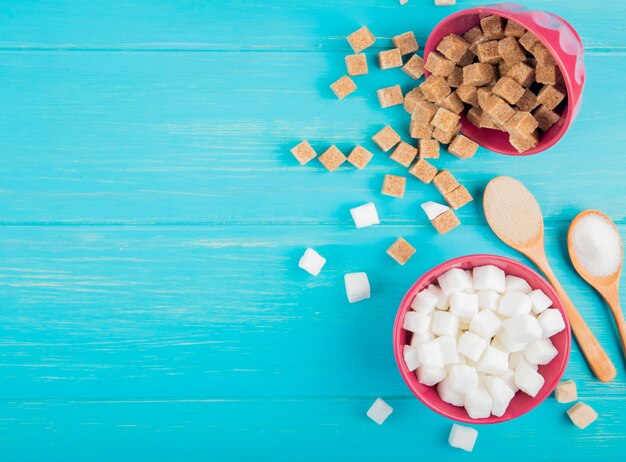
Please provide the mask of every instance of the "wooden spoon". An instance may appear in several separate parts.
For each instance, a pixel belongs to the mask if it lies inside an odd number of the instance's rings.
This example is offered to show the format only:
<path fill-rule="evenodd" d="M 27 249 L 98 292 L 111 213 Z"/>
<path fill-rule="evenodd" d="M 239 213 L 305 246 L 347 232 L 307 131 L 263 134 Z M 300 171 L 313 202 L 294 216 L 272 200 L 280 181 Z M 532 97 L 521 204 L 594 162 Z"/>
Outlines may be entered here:
<path fill-rule="evenodd" d="M 614 228 L 616 235 L 621 243 L 621 238 L 618 229 L 609 217 L 599 211 L 593 210 L 586 210 L 577 215 L 571 224 L 568 233 L 568 249 L 570 257 L 575 268 L 582 278 L 598 291 L 608 304 L 615 320 L 621 340 L 624 355 L 626 356 L 626 322 L 620 305 L 619 296 L 619 285 L 622 268 L 623 258 L 623 254 L 619 267 L 613 274 L 603 277 L 597 277 L 592 275 L 584 268 L 575 249 L 573 241 L 573 233 L 574 229 L 581 219 L 590 214 L 595 214 L 605 219 Z"/>
<path fill-rule="evenodd" d="M 486 218 L 490 227 L 503 242 L 524 254 L 541 269 L 557 293 L 566 311 L 572 330 L 587 361 L 593 372 L 600 381 L 607 382 L 615 378 L 616 374 L 616 369 L 563 289 L 549 265 L 546 257 L 544 243 L 544 228 L 541 210 L 536 200 L 530 191 L 520 182 L 510 177 L 501 176 L 493 179 L 489 182 L 484 192 L 483 205 Z"/>

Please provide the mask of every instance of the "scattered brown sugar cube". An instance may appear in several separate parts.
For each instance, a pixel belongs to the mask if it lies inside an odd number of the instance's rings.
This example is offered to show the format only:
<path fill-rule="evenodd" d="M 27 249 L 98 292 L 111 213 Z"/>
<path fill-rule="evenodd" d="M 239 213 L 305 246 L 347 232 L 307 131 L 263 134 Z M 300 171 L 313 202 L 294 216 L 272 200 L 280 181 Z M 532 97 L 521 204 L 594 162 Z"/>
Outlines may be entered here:
<path fill-rule="evenodd" d="M 330 85 L 330 88 L 339 99 L 342 99 L 348 95 L 356 90 L 356 86 L 352 79 L 346 75 L 342 77 Z"/>
<path fill-rule="evenodd" d="M 430 138 L 432 135 L 434 127 L 429 124 L 424 124 L 419 122 L 415 120 L 411 120 L 409 130 L 410 136 L 413 138 Z"/>
<path fill-rule="evenodd" d="M 556 387 L 555 392 L 555 398 L 558 403 L 567 403 L 575 401 L 577 398 L 577 390 L 575 382 L 572 380 L 568 380 L 559 383 Z"/>
<path fill-rule="evenodd" d="M 434 128 L 432 133 L 432 137 L 437 140 L 444 144 L 449 144 L 455 136 L 459 131 L 461 127 L 460 123 L 451 130 L 444 130 L 440 128 Z"/>
<path fill-rule="evenodd" d="M 552 110 L 558 106 L 562 102 L 566 95 L 554 86 L 550 85 L 544 85 L 537 95 L 537 101 L 541 104 Z"/>
<path fill-rule="evenodd" d="M 404 177 L 389 174 L 385 174 L 382 189 L 381 191 L 383 195 L 394 196 L 392 197 L 402 198 L 404 195 L 406 183 L 406 178 Z"/>
<path fill-rule="evenodd" d="M 488 84 L 495 76 L 494 66 L 486 63 L 474 63 L 463 68 L 463 83 L 467 85 L 477 86 L 482 86 Z"/>
<path fill-rule="evenodd" d="M 453 190 L 454 189 L 459 186 L 459 184 L 455 177 L 447 170 L 442 170 L 437 173 L 433 179 L 433 183 L 442 195 Z"/>
<path fill-rule="evenodd" d="M 390 156 L 390 158 L 405 167 L 408 167 L 417 155 L 417 149 L 409 144 L 405 142 L 401 141 L 396 147 Z"/>
<path fill-rule="evenodd" d="M 450 208 L 443 213 L 434 218 L 431 222 L 434 227 L 440 234 L 444 234 L 450 231 L 460 225 L 460 221 L 459 220 Z"/>
<path fill-rule="evenodd" d="M 416 54 L 414 54 L 405 64 L 402 68 L 403 71 L 413 79 L 418 79 L 422 77 L 424 73 L 424 63 L 422 57 Z"/>
<path fill-rule="evenodd" d="M 514 37 L 506 37 L 498 42 L 498 50 L 499 54 L 506 63 L 511 66 L 519 62 L 523 62 L 526 58 L 526 53 L 519 44 L 517 39 Z"/>
<path fill-rule="evenodd" d="M 415 164 L 413 164 L 409 170 L 409 173 L 417 178 L 423 182 L 427 184 L 431 182 L 437 173 L 437 168 L 422 158 L 419 158 Z"/>
<path fill-rule="evenodd" d="M 439 128 L 447 132 L 453 129 L 459 123 L 460 117 L 456 114 L 444 108 L 440 107 L 437 111 L 431 122 L 431 123 L 435 128 Z"/>
<path fill-rule="evenodd" d="M 420 159 L 435 159 L 439 158 L 440 154 L 440 145 L 439 141 L 432 139 L 420 139 L 418 142 L 418 151 Z"/>
<path fill-rule="evenodd" d="M 460 185 L 453 190 L 442 195 L 448 204 L 452 209 L 456 210 L 460 208 L 473 200 L 472 196 L 464 186 Z"/>
<path fill-rule="evenodd" d="M 317 154 L 308 141 L 304 140 L 298 144 L 291 149 L 290 151 L 298 161 L 302 165 L 304 165 L 317 156 Z"/>
<path fill-rule="evenodd" d="M 538 42 L 538 40 L 536 36 L 529 31 L 526 32 L 526 33 L 519 38 L 519 44 L 523 47 L 529 52 L 533 52 L 532 51 L 534 47 Z"/>
<path fill-rule="evenodd" d="M 435 75 L 445 77 L 449 76 L 452 72 L 455 66 L 454 62 L 446 58 L 440 53 L 436 51 L 433 51 L 428 54 L 425 64 L 425 69 Z"/>
<path fill-rule="evenodd" d="M 449 34 L 441 40 L 436 49 L 446 58 L 456 63 L 462 58 L 469 48 L 470 44 L 465 39 L 458 35 L 454 34 Z"/>
<path fill-rule="evenodd" d="M 511 134 L 522 135 L 528 135 L 535 131 L 539 125 L 537 121 L 530 112 L 521 111 L 517 111 L 504 125 L 505 130 Z"/>
<path fill-rule="evenodd" d="M 521 153 L 533 148 L 537 145 L 539 140 L 539 136 L 537 132 L 532 132 L 534 133 L 522 135 L 518 134 L 510 134 L 509 141 L 516 150 Z"/>
<path fill-rule="evenodd" d="M 416 249 L 404 239 L 400 237 L 387 249 L 386 253 L 394 259 L 398 264 L 403 265 L 416 253 Z"/>
<path fill-rule="evenodd" d="M 538 62 L 535 71 L 535 78 L 536 82 L 544 84 L 555 85 L 558 81 L 558 67 L 551 65 L 544 65 Z"/>
<path fill-rule="evenodd" d="M 512 20 L 507 20 L 504 32 L 505 36 L 509 37 L 513 37 L 520 38 L 526 33 L 526 29 L 520 24 Z"/>
<path fill-rule="evenodd" d="M 440 106 L 456 114 L 460 114 L 464 110 L 465 106 L 456 93 L 457 92 L 453 92 L 440 102 Z"/>
<path fill-rule="evenodd" d="M 466 66 L 470 64 L 474 61 L 475 54 L 470 50 L 468 49 L 465 54 L 461 57 L 457 63 L 458 66 L 462 67 Z"/>
<path fill-rule="evenodd" d="M 477 54 L 479 62 L 484 63 L 491 64 L 495 64 L 501 61 L 502 58 L 499 52 L 498 41 L 495 40 L 486 42 L 477 45 Z"/>
<path fill-rule="evenodd" d="M 531 52 L 536 60 L 538 64 L 546 65 L 550 65 L 552 66 L 557 64 L 548 49 L 541 43 L 537 42 L 533 47 Z"/>
<path fill-rule="evenodd" d="M 479 105 L 478 104 L 477 91 L 477 87 L 472 85 L 462 84 L 455 90 L 460 99 L 462 102 L 475 106 Z"/>
<path fill-rule="evenodd" d="M 411 30 L 402 34 L 393 37 L 392 41 L 395 47 L 399 49 L 402 55 L 410 54 L 418 50 L 419 46 L 417 42 L 414 34 Z"/>
<path fill-rule="evenodd" d="M 345 57 L 345 61 L 348 74 L 352 76 L 360 75 L 364 75 L 368 73 L 368 67 L 365 53 L 361 53 L 359 54 L 348 55 Z"/>
<path fill-rule="evenodd" d="M 525 91 L 521 98 L 516 102 L 516 105 L 520 110 L 529 112 L 536 108 L 539 104 L 536 97 L 534 93 L 527 89 Z"/>
<path fill-rule="evenodd" d="M 515 104 L 523 95 L 525 89 L 520 85 L 513 79 L 509 77 L 505 76 L 500 78 L 494 86 L 493 85 L 492 91 L 495 95 L 499 96 L 511 104 Z"/>
<path fill-rule="evenodd" d="M 450 74 L 446 79 L 447 82 L 450 87 L 456 88 L 463 84 L 463 71 L 462 67 L 458 66 L 455 66 L 453 70 Z"/>
<path fill-rule="evenodd" d="M 379 52 L 379 64 L 381 69 L 383 70 L 400 67 L 402 66 L 402 56 L 398 48 L 394 48 L 392 49 Z"/>
<path fill-rule="evenodd" d="M 412 120 L 421 125 L 430 125 L 433 119 L 439 108 L 434 104 L 428 101 L 420 101 L 415 104 L 414 110 L 412 114 Z"/>
<path fill-rule="evenodd" d="M 456 157 L 461 159 L 465 159 L 470 158 L 474 156 L 478 148 L 478 144 L 461 134 L 458 134 L 451 143 L 448 148 L 448 152 Z"/>
<path fill-rule="evenodd" d="M 486 101 L 484 105 L 481 105 L 483 111 L 490 115 L 498 125 L 499 124 L 502 125 L 512 117 L 515 112 L 513 108 L 507 104 L 504 100 L 499 97 L 495 95 L 491 95 Z"/>
<path fill-rule="evenodd" d="M 425 99 L 423 94 L 420 88 L 417 87 L 407 93 L 404 97 L 404 108 L 407 113 L 412 114 L 415 108 L 416 103 L 420 101 L 424 101 Z"/>
<path fill-rule="evenodd" d="M 372 137 L 372 139 L 379 147 L 382 151 L 386 152 L 398 143 L 399 143 L 401 139 L 399 135 L 395 132 L 391 126 L 387 125 Z"/>
<path fill-rule="evenodd" d="M 395 86 L 388 87 L 381 89 L 377 90 L 377 93 L 381 108 L 385 108 L 397 105 L 403 104 L 404 99 L 402 93 L 400 85 L 393 85 Z"/>
<path fill-rule="evenodd" d="M 534 82 L 535 78 L 535 72 L 534 68 L 523 62 L 512 65 L 506 74 L 506 76 L 510 77 L 522 86 L 528 88 Z"/>
<path fill-rule="evenodd" d="M 560 116 L 553 111 L 542 105 L 540 106 L 532 113 L 534 118 L 537 120 L 539 129 L 544 132 L 548 130 L 556 123 L 560 120 Z"/>
<path fill-rule="evenodd" d="M 346 160 L 358 169 L 363 169 L 369 162 L 373 158 L 373 154 L 368 150 L 359 145 L 357 145 L 350 153 Z"/>
<path fill-rule="evenodd" d="M 420 88 L 421 88 L 424 95 L 427 100 L 433 102 L 438 102 L 442 100 L 451 93 L 451 89 L 444 77 L 431 74 L 433 75 L 428 76 L 425 81 L 420 84 Z"/>
<path fill-rule="evenodd" d="M 568 415 L 574 424 L 580 429 L 584 429 L 592 423 L 597 419 L 598 415 L 593 408 L 582 402 L 578 402 L 566 411 Z"/>
<path fill-rule="evenodd" d="M 334 145 L 333 145 L 318 157 L 318 159 L 327 170 L 332 172 L 338 168 L 342 164 L 346 161 L 345 155 Z"/>
<path fill-rule="evenodd" d="M 479 21 L 483 32 L 484 37 L 488 40 L 499 39 L 504 37 L 504 29 L 503 22 L 501 17 L 495 15 L 491 15 L 483 18 Z"/>
<path fill-rule="evenodd" d="M 463 35 L 463 39 L 468 43 L 470 47 L 476 45 L 485 41 L 484 35 L 481 28 L 476 26 L 466 31 Z"/>
<path fill-rule="evenodd" d="M 374 44 L 375 40 L 374 36 L 369 29 L 365 26 L 364 26 L 347 36 L 347 40 L 355 53 L 360 53 L 360 52 Z"/>
<path fill-rule="evenodd" d="M 470 108 L 466 115 L 467 120 L 474 125 L 478 127 L 480 127 L 480 121 L 482 113 L 482 109 L 475 107 L 471 107 L 473 108 Z"/>

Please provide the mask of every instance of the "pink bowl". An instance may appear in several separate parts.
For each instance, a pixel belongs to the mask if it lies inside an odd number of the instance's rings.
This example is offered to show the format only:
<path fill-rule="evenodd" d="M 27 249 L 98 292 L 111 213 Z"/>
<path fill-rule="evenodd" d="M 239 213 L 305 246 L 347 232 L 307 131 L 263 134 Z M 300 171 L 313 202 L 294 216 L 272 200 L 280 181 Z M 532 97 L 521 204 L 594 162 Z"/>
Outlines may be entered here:
<path fill-rule="evenodd" d="M 554 290 L 544 278 L 522 263 L 502 256 L 482 254 L 462 256 L 445 262 L 428 271 L 417 280 L 405 295 L 398 310 L 395 320 L 393 334 L 393 345 L 396 362 L 402 378 L 416 397 L 431 409 L 445 417 L 462 422 L 476 424 L 484 424 L 504 422 L 523 415 L 538 405 L 550 395 L 560 380 L 568 363 L 571 340 L 570 326 L 560 300 Z M 499 267 L 507 274 L 525 279 L 533 289 L 540 289 L 552 300 L 554 307 L 560 311 L 566 324 L 566 329 L 552 337 L 551 340 L 558 351 L 557 355 L 548 365 L 540 366 L 538 371 L 545 379 L 545 384 L 536 397 L 531 397 L 520 391 L 514 397 L 504 415 L 500 417 L 492 416 L 480 419 L 474 419 L 469 416 L 463 407 L 456 407 L 440 399 L 435 386 L 427 386 L 420 383 L 415 373 L 408 370 L 403 358 L 403 346 L 410 343 L 411 332 L 404 330 L 402 326 L 405 314 L 410 310 L 410 305 L 417 293 L 436 281 L 438 276 L 453 268 L 469 269 L 487 264 Z"/>
<path fill-rule="evenodd" d="M 561 119 L 545 133 L 541 135 L 538 145 L 530 150 L 520 153 L 510 144 L 506 133 L 491 129 L 479 128 L 470 123 L 462 116 L 462 133 L 482 146 L 493 151 L 509 155 L 528 155 L 542 152 L 557 143 L 565 133 L 579 112 L 582 101 L 582 92 L 586 75 L 583 59 L 583 48 L 581 40 L 572 26 L 559 16 L 544 11 L 530 10 L 518 4 L 502 3 L 462 10 L 445 18 L 433 29 L 424 47 L 424 60 L 446 35 L 453 33 L 460 35 L 479 24 L 480 16 L 493 14 L 516 21 L 537 36 L 552 54 L 562 73 L 567 93 L 567 100 L 561 114 Z"/>

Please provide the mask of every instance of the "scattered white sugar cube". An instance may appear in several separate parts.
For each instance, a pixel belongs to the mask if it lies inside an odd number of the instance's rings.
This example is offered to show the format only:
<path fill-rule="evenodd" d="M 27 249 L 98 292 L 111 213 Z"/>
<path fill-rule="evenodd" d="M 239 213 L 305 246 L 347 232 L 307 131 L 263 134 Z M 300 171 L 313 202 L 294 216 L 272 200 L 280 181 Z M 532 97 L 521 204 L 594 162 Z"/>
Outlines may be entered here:
<path fill-rule="evenodd" d="M 537 314 L 541 313 L 546 309 L 552 307 L 552 301 L 542 290 L 538 289 L 530 292 L 529 296 L 531 300 L 532 307 L 532 311 Z"/>
<path fill-rule="evenodd" d="M 459 329 L 460 319 L 455 315 L 446 311 L 435 311 L 433 315 L 431 326 L 431 331 L 434 335 L 456 337 Z"/>
<path fill-rule="evenodd" d="M 465 401 L 464 406 L 469 416 L 474 419 L 490 417 L 493 404 L 492 398 L 486 389 L 482 386 L 478 386 L 473 390 L 469 392 L 465 395 Z"/>
<path fill-rule="evenodd" d="M 513 316 L 530 313 L 532 306 L 530 297 L 522 292 L 516 291 L 507 291 L 502 297 L 499 304 L 498 311 L 502 315 L 511 317 Z"/>
<path fill-rule="evenodd" d="M 404 345 L 403 350 L 403 358 L 407 367 L 409 371 L 413 371 L 419 367 L 420 363 L 416 349 L 408 345 Z"/>
<path fill-rule="evenodd" d="M 493 403 L 491 413 L 496 416 L 500 417 L 505 413 L 511 400 L 514 398 L 515 393 L 500 377 L 494 376 L 485 376 L 483 380 L 484 384 L 492 399 Z"/>
<path fill-rule="evenodd" d="M 465 394 L 457 391 L 452 388 L 450 379 L 448 376 L 437 385 L 437 391 L 440 398 L 445 402 L 451 404 L 455 406 L 460 407 L 464 406 Z"/>
<path fill-rule="evenodd" d="M 440 368 L 444 366 L 444 363 L 442 353 L 439 344 L 435 339 L 431 341 L 423 344 L 418 345 L 416 348 L 418 353 L 418 357 L 421 364 L 429 367 L 436 368 Z"/>
<path fill-rule="evenodd" d="M 505 291 L 514 291 L 521 292 L 525 294 L 529 294 L 533 290 L 528 283 L 524 279 L 511 275 L 507 275 L 505 278 Z"/>
<path fill-rule="evenodd" d="M 498 376 L 509 388 L 513 390 L 513 392 L 518 392 L 519 388 L 515 383 L 515 372 L 514 370 L 509 368 L 506 372 Z"/>
<path fill-rule="evenodd" d="M 351 214 L 354 222 L 357 228 L 361 228 L 379 224 L 380 223 L 376 208 L 374 203 L 370 202 L 363 205 L 350 209 Z"/>
<path fill-rule="evenodd" d="M 422 334 L 417 333 L 413 333 L 412 337 L 411 338 L 410 346 L 414 347 L 414 348 L 421 344 L 434 340 L 434 336 L 431 332 L 427 332 Z"/>
<path fill-rule="evenodd" d="M 469 331 L 484 339 L 489 340 L 498 332 L 501 326 L 501 320 L 494 312 L 487 310 L 482 310 L 472 318 L 469 327 Z"/>
<path fill-rule="evenodd" d="M 497 267 L 492 265 L 488 265 L 484 266 L 476 267 L 473 270 L 473 286 L 475 290 L 483 291 L 488 290 L 498 292 L 504 292 L 505 288 L 505 275 L 504 271 Z"/>
<path fill-rule="evenodd" d="M 458 352 L 464 356 L 474 361 L 478 361 L 483 352 L 487 346 L 487 342 L 480 337 L 468 331 L 462 334 L 459 340 L 458 345 Z"/>
<path fill-rule="evenodd" d="M 529 366 L 522 364 L 515 371 L 515 384 L 525 393 L 532 397 L 535 397 L 544 385 L 545 381 L 544 377 Z"/>
<path fill-rule="evenodd" d="M 582 402 L 578 402 L 566 411 L 568 415 L 572 421 L 578 428 L 583 429 L 587 427 L 597 419 L 598 415 L 593 408 Z"/>
<path fill-rule="evenodd" d="M 429 315 L 419 312 L 412 311 L 408 311 L 405 315 L 403 323 L 403 327 L 404 329 L 412 332 L 421 334 L 425 333 L 429 330 L 431 322 L 431 318 Z"/>
<path fill-rule="evenodd" d="M 436 6 L 452 6 L 456 5 L 456 0 L 434 0 L 435 7 Z"/>
<path fill-rule="evenodd" d="M 457 343 L 456 338 L 449 336 L 439 336 L 436 340 L 439 344 L 443 359 L 444 365 L 455 364 L 459 362 L 459 357 L 457 349 Z"/>
<path fill-rule="evenodd" d="M 509 356 L 509 367 L 514 370 L 515 370 L 522 365 L 525 365 L 530 367 L 536 371 L 538 370 L 538 365 L 530 362 L 527 360 L 524 354 L 524 351 L 518 351 L 520 352 L 511 353 Z"/>
<path fill-rule="evenodd" d="M 501 343 L 508 352 L 512 353 L 521 351 L 525 348 L 527 344 L 523 342 L 515 341 L 510 335 L 507 330 L 501 329 L 498 333 L 495 338 Z"/>
<path fill-rule="evenodd" d="M 302 256 L 299 261 L 299 267 L 314 276 L 318 275 L 325 264 L 327 260 L 312 248 L 307 248 Z"/>
<path fill-rule="evenodd" d="M 514 341 L 525 343 L 529 343 L 542 337 L 542 329 L 538 321 L 534 316 L 527 314 L 522 314 L 505 320 L 502 322 L 502 326 Z"/>
<path fill-rule="evenodd" d="M 549 308 L 540 314 L 537 318 L 539 324 L 542 330 L 542 337 L 547 338 L 552 336 L 561 331 L 565 329 L 565 324 L 562 316 L 559 310 L 554 308 Z"/>
<path fill-rule="evenodd" d="M 441 291 L 439 287 L 433 284 L 430 284 L 427 289 L 438 297 L 435 307 L 440 310 L 447 310 L 449 307 L 449 297 Z"/>
<path fill-rule="evenodd" d="M 450 295 L 450 312 L 456 315 L 463 320 L 469 321 L 472 317 L 478 313 L 478 302 L 477 295 L 461 292 L 455 292 Z"/>
<path fill-rule="evenodd" d="M 568 380 L 559 383 L 555 390 L 555 398 L 557 402 L 562 403 L 567 403 L 575 401 L 577 398 L 577 390 L 575 382 L 572 380 Z"/>
<path fill-rule="evenodd" d="M 439 285 L 444 294 L 449 295 L 455 292 L 461 292 L 465 290 L 472 289 L 472 280 L 465 271 L 459 268 L 453 268 L 438 277 Z"/>
<path fill-rule="evenodd" d="M 525 358 L 532 364 L 545 365 L 551 362 L 557 355 L 558 351 L 554 346 L 549 338 L 544 339 L 539 339 L 532 342 L 525 348 L 524 353 Z"/>
<path fill-rule="evenodd" d="M 502 297 L 501 295 L 494 291 L 478 291 L 477 293 L 478 303 L 479 309 L 484 309 L 496 312 L 498 311 L 499 304 Z"/>
<path fill-rule="evenodd" d="M 503 373 L 508 369 L 509 363 L 509 354 L 491 346 L 488 346 L 481 356 L 476 365 L 477 370 L 486 374 L 499 375 Z"/>
<path fill-rule="evenodd" d="M 389 416 L 393 412 L 393 408 L 380 398 L 377 398 L 367 412 L 367 416 L 378 424 L 381 425 Z"/>
<path fill-rule="evenodd" d="M 421 206 L 430 221 L 434 220 L 434 219 L 448 210 L 449 210 L 449 207 L 442 204 L 431 201 L 421 203 Z"/>
<path fill-rule="evenodd" d="M 357 272 L 355 273 L 348 273 L 344 275 L 344 279 L 347 296 L 350 303 L 354 303 L 366 299 L 370 299 L 370 287 L 366 272 Z"/>
<path fill-rule="evenodd" d="M 448 376 L 452 390 L 462 393 L 466 393 L 474 389 L 478 384 L 478 375 L 475 368 L 466 364 L 458 364 L 450 366 Z"/>
<path fill-rule="evenodd" d="M 415 311 L 425 313 L 429 313 L 434 310 L 438 300 L 439 296 L 435 293 L 427 288 L 417 293 L 414 299 L 411 304 L 411 308 Z"/>
<path fill-rule="evenodd" d="M 448 441 L 450 446 L 464 450 L 470 452 L 473 450 L 478 434 L 477 430 L 470 427 L 462 426 L 457 424 L 453 424 L 449 436 Z"/>
<path fill-rule="evenodd" d="M 417 371 L 417 375 L 419 382 L 425 385 L 430 386 L 435 385 L 444 380 L 447 374 L 447 369 L 444 367 L 431 367 L 423 364 L 418 367 Z"/>

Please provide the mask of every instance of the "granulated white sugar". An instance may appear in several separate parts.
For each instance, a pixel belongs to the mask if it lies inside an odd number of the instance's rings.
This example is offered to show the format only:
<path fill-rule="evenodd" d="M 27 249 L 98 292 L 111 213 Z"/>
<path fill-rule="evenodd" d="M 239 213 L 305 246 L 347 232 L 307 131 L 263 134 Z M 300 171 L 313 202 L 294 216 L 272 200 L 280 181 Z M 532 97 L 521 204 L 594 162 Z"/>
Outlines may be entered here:
<path fill-rule="evenodd" d="M 620 268 L 623 252 L 621 239 L 611 222 L 601 215 L 594 213 L 589 213 L 582 217 L 576 224 L 572 233 L 572 243 L 576 254 L 583 268 L 591 275 L 597 277 L 604 277 L 612 275 Z"/>

